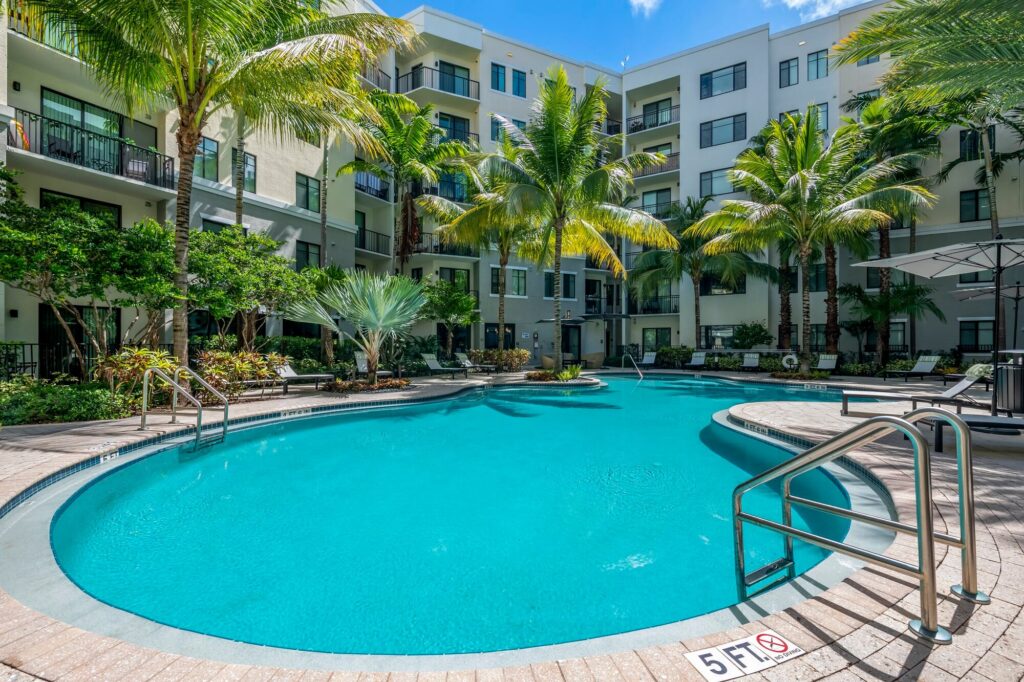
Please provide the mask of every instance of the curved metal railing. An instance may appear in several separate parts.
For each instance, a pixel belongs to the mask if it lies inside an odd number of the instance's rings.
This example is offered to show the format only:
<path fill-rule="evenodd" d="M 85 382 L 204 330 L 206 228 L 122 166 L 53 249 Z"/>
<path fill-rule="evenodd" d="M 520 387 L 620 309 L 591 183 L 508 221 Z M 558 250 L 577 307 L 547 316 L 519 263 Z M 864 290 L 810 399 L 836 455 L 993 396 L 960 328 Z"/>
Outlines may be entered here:
<path fill-rule="evenodd" d="M 635 370 L 639 376 L 640 380 L 644 380 L 644 375 L 635 361 L 633 357 L 630 353 L 626 353 L 623 357 L 621 361 L 621 368 L 624 369 L 626 359 L 628 358 L 634 367 Z"/>
<path fill-rule="evenodd" d="M 201 385 L 205 389 L 218 399 L 223 405 L 222 438 L 226 438 L 229 418 L 229 402 L 225 395 L 220 392 L 211 385 L 197 373 L 186 367 L 178 366 L 175 371 L 173 377 L 175 384 L 180 384 L 179 377 L 184 373 L 189 375 Z M 179 391 L 177 388 L 172 396 L 172 414 L 171 423 L 176 423 L 177 398 Z"/>
<path fill-rule="evenodd" d="M 186 391 L 177 383 L 161 370 L 157 368 L 149 368 L 143 374 L 143 392 L 140 431 L 146 430 L 146 426 L 149 403 L 149 391 L 151 375 L 156 375 L 173 387 L 175 399 L 179 390 L 197 409 L 197 415 L 195 445 L 198 449 L 201 443 L 202 421 L 203 409 L 200 401 Z"/>

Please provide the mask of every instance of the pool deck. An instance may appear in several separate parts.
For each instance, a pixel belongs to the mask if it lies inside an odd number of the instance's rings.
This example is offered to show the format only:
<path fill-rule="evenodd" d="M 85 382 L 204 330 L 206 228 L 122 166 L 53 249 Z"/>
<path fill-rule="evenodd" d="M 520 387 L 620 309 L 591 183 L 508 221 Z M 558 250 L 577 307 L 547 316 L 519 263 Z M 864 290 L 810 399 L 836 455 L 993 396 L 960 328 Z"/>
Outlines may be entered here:
<path fill-rule="evenodd" d="M 980 607 L 948 597 L 947 586 L 960 582 L 959 553 L 937 544 L 940 622 L 954 632 L 952 646 L 929 647 L 906 631 L 906 620 L 918 616 L 915 583 L 882 569 L 864 568 L 825 592 L 788 609 L 715 635 L 638 650 L 510 668 L 418 673 L 368 673 L 289 670 L 223 663 L 162 652 L 75 628 L 26 607 L 0 591 L 0 680 L 331 680 L 349 682 L 458 681 L 641 680 L 703 680 L 682 654 L 773 629 L 807 651 L 805 655 L 741 680 L 1022 680 L 1024 675 L 1024 439 L 988 435 L 976 437 L 975 477 L 980 588 L 992 596 L 992 604 Z M 6 427 L 0 431 L 0 505 L 51 473 L 98 454 L 183 426 L 166 425 L 167 416 L 158 412 L 151 417 L 151 431 L 138 432 L 138 418 L 99 423 Z M 776 402 L 739 404 L 729 411 L 734 418 L 816 443 L 875 413 L 902 414 L 908 403 L 858 403 L 854 415 L 841 417 L 837 403 Z M 472 386 L 515 381 L 519 375 L 488 377 L 473 375 L 468 380 L 418 379 L 412 388 L 380 395 L 338 396 L 295 387 L 289 395 L 232 404 L 232 417 L 342 403 L 443 397 Z M 895 437 L 853 455 L 889 488 L 900 519 L 913 521 L 913 470 L 907 448 Z M 937 531 L 956 532 L 955 463 L 949 454 L 933 457 Z M 860 380 L 857 387 L 941 391 L 941 382 L 888 382 Z M 917 546 L 912 538 L 899 536 L 886 554 L 915 564 Z M 707 373 L 746 380 L 765 376 Z M 209 410 L 206 421 L 216 423 L 220 411 Z"/>

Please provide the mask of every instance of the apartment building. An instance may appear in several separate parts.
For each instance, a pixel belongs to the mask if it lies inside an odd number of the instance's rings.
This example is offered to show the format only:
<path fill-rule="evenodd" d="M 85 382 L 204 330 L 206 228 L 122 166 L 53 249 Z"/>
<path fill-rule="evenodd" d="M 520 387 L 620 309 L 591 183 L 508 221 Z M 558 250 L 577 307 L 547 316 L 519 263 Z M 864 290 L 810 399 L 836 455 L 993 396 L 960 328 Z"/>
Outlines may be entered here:
<path fill-rule="evenodd" d="M 607 135 L 621 135 L 625 151 L 650 150 L 666 154 L 666 163 L 636 178 L 638 204 L 659 217 L 688 196 L 737 197 L 724 175 L 749 139 L 768 119 L 815 104 L 828 131 L 840 126 L 841 104 L 852 96 L 877 89 L 886 59 L 832 70 L 827 58 L 832 47 L 881 3 L 872 2 L 775 34 L 765 25 L 709 42 L 617 73 L 502 36 L 465 19 L 424 6 L 406 15 L 421 37 L 413 50 L 385 56 L 362 74 L 365 86 L 403 93 L 422 104 L 432 103 L 437 124 L 451 136 L 491 150 L 498 138 L 493 112 L 525 126 L 540 79 L 552 64 L 562 64 L 579 93 L 601 81 L 609 89 Z M 0 66 L 7 81 L 0 113 L 9 130 L 0 147 L 0 159 L 16 170 L 29 202 L 73 201 L 120 224 L 174 216 L 176 162 L 173 109 L 128 113 L 104 96 L 90 71 L 74 58 L 73 46 L 59 45 L 14 9 L 0 32 Z M 255 133 L 245 137 L 245 228 L 270 234 L 299 268 L 320 261 L 319 195 L 327 191 L 328 263 L 383 272 L 390 270 L 396 193 L 387 183 L 365 174 L 336 177 L 333 170 L 355 156 L 348 144 L 328 141 L 328 186 L 322 187 L 323 142 Z M 751 279 L 735 290 L 707 277 L 695 293 L 690 281 L 664 282 L 652 296 L 630 296 L 627 285 L 583 258 L 567 258 L 563 265 L 563 351 L 596 362 L 630 343 L 642 350 L 678 344 L 730 347 L 734 325 L 757 320 L 778 329 L 778 295 L 774 285 Z M 482 322 L 456 334 L 456 347 L 497 346 L 497 257 L 492 251 L 455 247 L 439 241 L 434 223 L 425 219 L 421 241 L 404 271 L 413 277 L 447 279 L 478 297 Z M 234 222 L 233 160 L 237 143 L 237 122 L 227 111 L 210 122 L 197 162 L 191 216 L 195 229 L 212 230 Z M 530 349 L 537 363 L 553 353 L 552 274 L 528 261 L 513 261 L 507 280 L 506 345 Z M 918 221 L 917 250 L 989 235 L 987 193 L 974 182 L 975 163 L 965 163 L 935 189 L 940 201 Z M 989 303 L 953 301 L 955 291 L 984 281 L 983 274 L 969 281 L 935 280 L 936 298 L 946 311 L 946 323 L 928 320 L 917 325 L 917 347 L 984 353 L 994 338 Z M 60 364 L 61 333 L 48 311 L 30 296 L 5 285 L 0 292 L 0 339 L 39 345 L 32 350 L 41 371 Z M 997 182 L 1004 235 L 1020 237 L 1024 223 L 1024 195 L 1019 166 L 1006 169 Z M 929 170 L 959 155 L 975 159 L 978 141 L 954 129 L 942 135 L 942 157 Z M 815 344 L 823 343 L 824 273 L 812 277 L 812 331 Z M 856 257 L 840 254 L 839 280 L 877 286 L 874 271 L 851 267 Z M 465 202 L 468 189 L 457 176 L 447 176 L 421 190 Z M 313 334 L 305 326 L 271 318 L 266 327 L 271 334 Z M 910 344 L 908 320 L 895 319 L 890 341 L 897 348 Z M 907 228 L 893 231 L 893 253 L 908 251 Z M 694 294 L 701 296 L 702 327 L 693 329 Z M 1015 143 L 1007 130 L 994 130 L 996 148 Z M 641 249 L 625 244 L 621 256 L 628 268 Z M 421 322 L 414 333 L 445 335 L 434 323 Z M 857 340 L 844 333 L 843 350 L 857 350 Z M 195 332 L 202 333 L 209 321 L 194 315 Z M 369 0 L 362 0 L 361 10 L 380 12 Z M 799 310 L 799 292 L 793 292 L 793 310 Z M 134 313 L 124 312 L 121 324 L 128 325 Z"/>

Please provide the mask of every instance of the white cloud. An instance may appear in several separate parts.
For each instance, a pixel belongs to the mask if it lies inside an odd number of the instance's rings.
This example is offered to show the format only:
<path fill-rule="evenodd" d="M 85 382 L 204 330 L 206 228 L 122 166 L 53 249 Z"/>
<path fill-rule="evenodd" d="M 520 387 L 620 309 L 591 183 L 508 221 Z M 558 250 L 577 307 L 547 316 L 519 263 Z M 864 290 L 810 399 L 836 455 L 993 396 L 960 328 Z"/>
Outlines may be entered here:
<path fill-rule="evenodd" d="M 809 21 L 821 18 L 835 13 L 844 8 L 857 4 L 863 0 L 761 0 L 764 6 L 769 7 L 781 4 L 789 9 L 799 11 L 802 21 Z M 634 4 L 638 0 L 629 0 Z"/>
<path fill-rule="evenodd" d="M 642 13 L 645 18 L 649 17 L 653 12 L 657 10 L 663 0 L 629 0 L 629 3 L 632 9 L 634 15 Z"/>

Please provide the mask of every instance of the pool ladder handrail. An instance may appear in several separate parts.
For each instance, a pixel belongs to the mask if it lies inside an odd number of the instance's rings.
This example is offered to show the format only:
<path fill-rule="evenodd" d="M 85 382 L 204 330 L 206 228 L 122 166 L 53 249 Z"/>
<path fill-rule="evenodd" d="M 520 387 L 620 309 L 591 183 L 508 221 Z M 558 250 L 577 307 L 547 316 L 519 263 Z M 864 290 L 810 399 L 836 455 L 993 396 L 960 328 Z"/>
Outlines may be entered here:
<path fill-rule="evenodd" d="M 177 423 L 177 402 L 179 393 L 197 408 L 195 448 L 199 449 L 204 445 L 212 444 L 213 440 L 203 441 L 202 437 L 203 407 L 200 401 L 187 390 L 180 382 L 181 373 L 187 372 L 223 403 L 223 419 L 220 437 L 215 439 L 219 442 L 225 440 L 227 432 L 229 406 L 227 398 L 194 372 L 184 367 L 177 367 L 172 378 L 159 368 L 148 368 L 143 374 L 143 389 L 141 419 L 139 431 L 146 430 L 148 412 L 151 377 L 155 375 L 162 379 L 172 387 L 172 415 L 169 423 L 173 424 Z"/>
<path fill-rule="evenodd" d="M 624 369 L 625 362 L 627 357 L 633 365 L 635 370 L 639 376 L 640 380 L 645 379 L 643 374 L 632 355 L 630 353 L 626 353 L 622 358 L 621 363 L 621 368 Z"/>
<path fill-rule="evenodd" d="M 870 563 L 886 567 L 919 580 L 921 619 L 909 621 L 908 627 L 924 639 L 941 644 L 952 642 L 950 632 L 938 624 L 934 543 L 938 541 L 962 549 L 962 583 L 951 590 L 957 596 L 979 604 L 990 603 L 989 597 L 977 589 L 977 572 L 971 443 L 969 428 L 958 416 L 941 409 L 926 407 L 899 417 L 877 416 L 827 440 L 737 486 L 733 494 L 733 517 L 738 591 L 744 600 L 750 596 L 749 588 L 784 569 L 786 576 L 761 587 L 755 593 L 763 591 L 795 576 L 793 538 Z M 871 443 L 892 432 L 900 432 L 910 441 L 914 455 L 916 526 L 850 510 L 792 495 L 791 482 L 793 478 L 819 467 L 854 449 Z M 900 533 L 916 535 L 918 542 L 918 561 L 916 566 L 870 551 L 795 528 L 792 524 L 792 503 Z M 957 439 L 958 489 L 960 538 L 934 532 L 930 451 L 927 441 L 914 423 L 926 418 L 942 420 L 953 426 Z M 744 522 L 781 533 L 785 539 L 785 556 L 750 573 L 746 573 L 743 533 Z M 742 511 L 742 498 L 748 491 L 783 477 L 782 524 Z"/>

